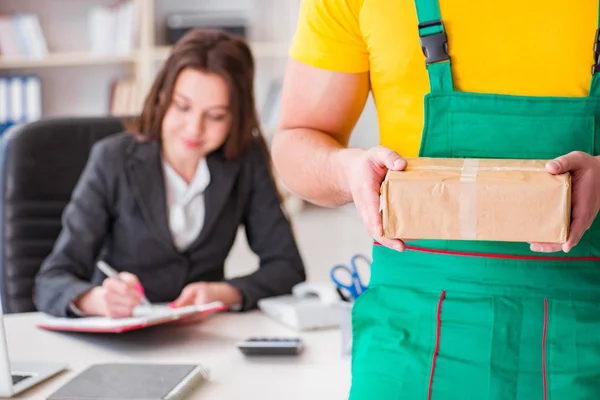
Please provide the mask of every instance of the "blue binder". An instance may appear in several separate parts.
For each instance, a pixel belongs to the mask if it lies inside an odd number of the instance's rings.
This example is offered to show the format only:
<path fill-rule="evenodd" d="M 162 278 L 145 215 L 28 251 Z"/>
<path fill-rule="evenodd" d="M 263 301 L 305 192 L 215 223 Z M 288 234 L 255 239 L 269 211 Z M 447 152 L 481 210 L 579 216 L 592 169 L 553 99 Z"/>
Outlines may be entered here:
<path fill-rule="evenodd" d="M 42 115 L 41 92 L 41 83 L 39 77 L 34 75 L 13 75 L 9 76 L 0 76 L 0 135 L 4 134 L 13 125 L 29 122 L 39 119 Z"/>

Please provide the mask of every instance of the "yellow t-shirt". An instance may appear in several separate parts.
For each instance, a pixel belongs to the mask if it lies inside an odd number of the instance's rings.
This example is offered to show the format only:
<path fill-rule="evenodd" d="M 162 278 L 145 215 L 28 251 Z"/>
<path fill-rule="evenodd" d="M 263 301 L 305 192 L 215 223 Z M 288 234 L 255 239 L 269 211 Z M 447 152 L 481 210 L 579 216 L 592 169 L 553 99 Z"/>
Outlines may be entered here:
<path fill-rule="evenodd" d="M 598 0 L 440 0 L 440 12 L 447 31 L 455 90 L 465 91 L 536 96 L 545 95 L 578 97 L 587 95 L 590 87 L 594 36 L 598 22 Z M 297 29 L 290 52 L 292 58 L 310 65 L 329 70 L 352 73 L 369 71 L 373 96 L 377 107 L 381 144 L 392 148 L 406 156 L 416 156 L 419 150 L 423 120 L 423 97 L 429 90 L 429 82 L 418 37 L 416 12 L 414 0 L 303 0 Z"/>

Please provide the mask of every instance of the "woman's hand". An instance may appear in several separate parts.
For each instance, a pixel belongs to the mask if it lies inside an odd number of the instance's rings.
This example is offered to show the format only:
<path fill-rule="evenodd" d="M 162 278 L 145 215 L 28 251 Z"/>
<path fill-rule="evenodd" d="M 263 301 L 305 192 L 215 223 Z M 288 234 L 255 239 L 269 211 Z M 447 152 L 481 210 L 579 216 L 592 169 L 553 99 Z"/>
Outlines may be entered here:
<path fill-rule="evenodd" d="M 143 289 L 136 275 L 122 271 L 119 275 L 120 280 L 115 278 L 108 278 L 104 280 L 102 286 L 98 286 L 87 292 L 75 300 L 75 306 L 85 314 L 92 316 L 106 316 L 112 318 L 122 318 L 132 316 L 133 309 L 140 303 L 143 295 Z"/>
<path fill-rule="evenodd" d="M 216 301 L 222 301 L 226 306 L 241 305 L 243 300 L 241 293 L 233 286 L 225 282 L 196 282 L 187 285 L 182 291 L 179 297 L 168 305 L 172 308 L 182 307 L 192 305 L 201 305 Z M 191 319 L 195 321 L 205 319 L 203 314 Z M 191 321 L 187 317 L 184 321 Z"/>
<path fill-rule="evenodd" d="M 216 301 L 220 301 L 229 306 L 239 304 L 242 302 L 242 297 L 239 291 L 231 285 L 225 282 L 196 282 L 187 285 L 182 291 L 179 297 L 169 305 L 174 308 L 192 305 L 201 305 Z"/>
<path fill-rule="evenodd" d="M 549 243 L 534 243 L 530 245 L 532 251 L 543 252 L 554 252 L 561 251 L 568 252 L 577 245 L 585 232 L 590 228 L 600 209 L 600 159 L 583 152 L 576 151 L 557 158 L 547 163 L 546 168 L 550 174 L 559 174 L 570 172 L 572 185 L 571 202 L 572 209 L 570 230 L 566 242 L 561 244 Z"/>
<path fill-rule="evenodd" d="M 383 238 L 383 227 L 380 209 L 380 188 L 388 170 L 403 170 L 406 166 L 406 162 L 399 154 L 388 148 L 379 145 L 350 158 L 346 169 L 347 173 L 346 179 L 355 205 L 363 222 L 371 236 L 383 245 L 401 251 L 405 250 L 403 240 Z"/>

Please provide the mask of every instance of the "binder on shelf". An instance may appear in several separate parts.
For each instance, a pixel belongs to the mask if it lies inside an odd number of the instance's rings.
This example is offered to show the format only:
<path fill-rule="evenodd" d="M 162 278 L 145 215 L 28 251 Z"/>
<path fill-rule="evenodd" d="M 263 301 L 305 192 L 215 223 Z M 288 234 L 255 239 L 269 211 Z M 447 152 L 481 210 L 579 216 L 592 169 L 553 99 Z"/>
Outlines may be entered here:
<path fill-rule="evenodd" d="M 116 116 L 128 116 L 140 114 L 143 106 L 144 96 L 140 83 L 133 78 L 122 78 L 114 81 L 111 86 L 111 90 L 108 108 L 109 115 Z"/>
<path fill-rule="evenodd" d="M 136 4 L 130 1 L 125 1 L 109 6 L 97 6 L 92 8 L 88 15 L 88 39 L 90 46 L 91 54 L 104 56 L 109 55 L 124 55 L 131 54 L 137 46 L 138 39 L 139 19 L 139 11 Z"/>
<path fill-rule="evenodd" d="M 0 15 L 0 57 L 13 58 L 34 59 L 38 60 L 48 57 L 48 49 L 46 41 L 38 16 L 32 13 L 15 13 L 7 15 Z"/>
<path fill-rule="evenodd" d="M 30 122 L 40 119 L 42 115 L 41 83 L 39 77 L 32 75 L 16 75 L 14 76 L 0 76 L 0 136 L 4 133 L 13 125 Z"/>

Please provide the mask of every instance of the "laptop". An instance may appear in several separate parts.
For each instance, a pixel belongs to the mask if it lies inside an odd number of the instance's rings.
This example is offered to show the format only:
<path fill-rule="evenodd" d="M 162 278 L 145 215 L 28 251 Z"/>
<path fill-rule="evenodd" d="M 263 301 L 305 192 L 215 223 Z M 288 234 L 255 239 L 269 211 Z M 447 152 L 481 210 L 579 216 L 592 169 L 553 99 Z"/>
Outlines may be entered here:
<path fill-rule="evenodd" d="M 7 343 L 4 325 L 2 307 L 0 303 L 0 397 L 9 398 L 21 393 L 67 369 L 67 364 L 29 362 L 25 363 L 13 362 L 9 360 Z"/>

